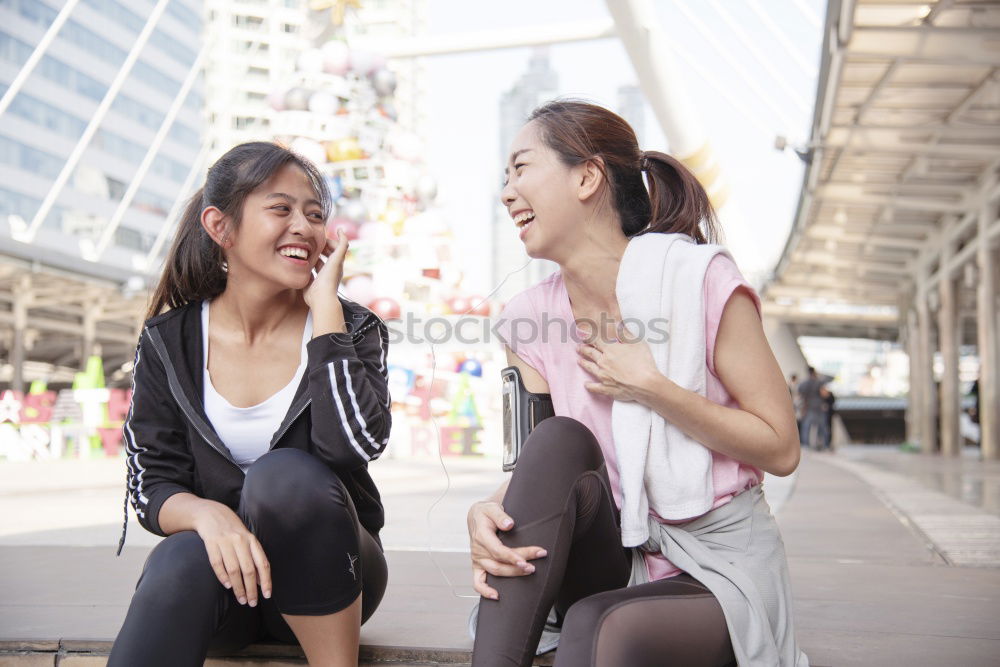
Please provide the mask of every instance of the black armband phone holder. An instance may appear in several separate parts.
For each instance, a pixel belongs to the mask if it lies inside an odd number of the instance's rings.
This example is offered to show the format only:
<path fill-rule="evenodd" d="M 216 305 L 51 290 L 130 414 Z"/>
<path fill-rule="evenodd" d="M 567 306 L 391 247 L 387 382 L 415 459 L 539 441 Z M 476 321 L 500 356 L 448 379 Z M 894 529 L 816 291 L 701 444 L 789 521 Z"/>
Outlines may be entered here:
<path fill-rule="evenodd" d="M 525 441 L 532 430 L 543 420 L 555 415 L 550 394 L 531 393 L 525 389 L 518 367 L 511 366 L 501 370 L 502 386 L 503 453 L 503 471 L 508 472 L 514 469 Z"/>

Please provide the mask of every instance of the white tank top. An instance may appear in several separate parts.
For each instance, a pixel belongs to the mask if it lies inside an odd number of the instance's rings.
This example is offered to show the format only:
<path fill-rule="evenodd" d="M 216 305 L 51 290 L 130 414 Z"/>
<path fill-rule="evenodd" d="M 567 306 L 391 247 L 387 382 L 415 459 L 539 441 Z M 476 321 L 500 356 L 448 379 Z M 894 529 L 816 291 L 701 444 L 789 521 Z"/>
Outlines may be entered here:
<path fill-rule="evenodd" d="M 235 407 L 216 391 L 212 383 L 208 368 L 209 350 L 209 300 L 204 300 L 202 310 L 204 407 L 207 417 L 239 466 L 246 471 L 252 463 L 269 449 L 271 437 L 278 429 L 289 409 L 296 390 L 307 367 L 307 353 L 306 346 L 312 335 L 312 314 L 308 314 L 301 341 L 300 363 L 291 381 L 284 387 L 259 404 L 248 407 Z"/>

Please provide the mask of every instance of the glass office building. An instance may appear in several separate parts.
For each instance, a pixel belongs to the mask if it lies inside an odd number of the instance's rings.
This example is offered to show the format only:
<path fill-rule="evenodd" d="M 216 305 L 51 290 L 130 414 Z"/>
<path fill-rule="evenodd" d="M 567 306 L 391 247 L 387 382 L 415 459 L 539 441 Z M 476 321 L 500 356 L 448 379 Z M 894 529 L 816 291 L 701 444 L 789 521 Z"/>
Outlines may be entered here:
<path fill-rule="evenodd" d="M 170 0 L 121 88 L 30 244 L 11 241 L 34 219 L 153 11 L 155 3 L 149 0 L 80 0 L 0 119 L 0 239 L 6 254 L 64 254 L 68 259 L 86 256 L 81 250 L 97 242 L 122 199 L 197 58 L 202 38 L 201 3 L 196 0 Z M 199 77 L 192 87 L 97 266 L 112 274 L 146 272 L 145 260 L 199 154 L 203 132 L 203 85 Z M 0 0 L 0 93 L 6 91 L 54 21 L 63 3 L 59 0 Z"/>

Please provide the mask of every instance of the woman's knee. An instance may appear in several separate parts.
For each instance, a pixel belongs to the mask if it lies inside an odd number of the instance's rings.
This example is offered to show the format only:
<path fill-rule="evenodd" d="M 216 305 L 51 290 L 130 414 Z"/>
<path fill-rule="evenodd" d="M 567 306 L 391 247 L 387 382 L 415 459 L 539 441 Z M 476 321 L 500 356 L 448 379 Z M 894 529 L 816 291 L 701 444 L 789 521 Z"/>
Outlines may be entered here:
<path fill-rule="evenodd" d="M 596 639 L 603 617 L 616 605 L 616 600 L 605 594 L 598 593 L 581 599 L 574 603 L 566 613 L 562 626 L 561 636 L 572 641 L 578 641 L 588 637 Z"/>
<path fill-rule="evenodd" d="M 186 600 L 197 604 L 206 603 L 223 590 L 210 564 L 204 543 L 198 534 L 192 531 L 184 531 L 168 536 L 155 547 L 147 560 L 136 588 L 136 596 L 157 604 L 181 603 Z"/>
<path fill-rule="evenodd" d="M 603 455 L 596 438 L 590 429 L 578 420 L 563 416 L 556 416 L 546 419 L 537 425 L 527 439 L 518 466 L 523 462 L 532 467 L 545 466 L 558 466 L 562 468 L 569 466 L 583 470 L 593 470 L 599 468 L 604 462 Z"/>
<path fill-rule="evenodd" d="M 319 459 L 304 451 L 295 449 L 281 449 L 269 452 L 261 457 L 248 469 L 242 492 L 241 509 L 251 526 L 258 526 L 263 522 L 293 530 L 305 524 L 319 523 L 325 525 L 333 521 L 353 521 L 350 498 L 341 480 Z"/>
<path fill-rule="evenodd" d="M 563 623 L 559 651 L 574 659 L 570 661 L 556 664 L 626 664 L 638 667 L 661 664 L 659 656 L 670 655 L 677 664 L 705 666 L 729 665 L 733 658 L 725 619 L 718 602 L 708 591 L 699 585 L 671 589 L 663 596 L 651 595 L 652 591 L 639 591 L 640 587 L 607 591 L 581 599 L 571 606 Z"/>

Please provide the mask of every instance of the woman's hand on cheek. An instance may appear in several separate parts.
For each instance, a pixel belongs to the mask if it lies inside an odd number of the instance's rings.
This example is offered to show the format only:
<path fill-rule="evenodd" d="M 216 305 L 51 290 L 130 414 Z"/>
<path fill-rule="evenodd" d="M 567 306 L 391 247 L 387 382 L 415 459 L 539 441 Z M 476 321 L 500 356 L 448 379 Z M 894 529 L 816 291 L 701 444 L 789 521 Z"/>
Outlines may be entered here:
<path fill-rule="evenodd" d="M 603 341 L 598 337 L 592 337 L 591 342 L 582 343 L 577 348 L 578 364 L 597 380 L 585 384 L 586 389 L 593 393 L 608 396 L 619 401 L 636 401 L 641 399 L 660 374 L 656 367 L 649 347 L 643 340 L 625 339 L 621 342 L 610 343 Z"/>
<path fill-rule="evenodd" d="M 337 294 L 344 270 L 344 261 L 348 247 L 348 241 L 345 233 L 338 229 L 336 242 L 327 241 L 326 245 L 321 254 L 322 258 L 315 268 L 315 275 L 303 293 L 303 297 L 313 314 L 313 337 L 329 333 L 342 333 L 347 331 L 342 305 Z"/>
<path fill-rule="evenodd" d="M 303 296 L 307 304 L 314 310 L 332 302 L 339 304 L 337 293 L 344 271 L 344 261 L 349 245 L 347 238 L 342 229 L 338 229 L 336 242 L 328 240 L 314 269 L 315 275 L 306 288 Z"/>

